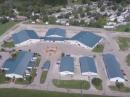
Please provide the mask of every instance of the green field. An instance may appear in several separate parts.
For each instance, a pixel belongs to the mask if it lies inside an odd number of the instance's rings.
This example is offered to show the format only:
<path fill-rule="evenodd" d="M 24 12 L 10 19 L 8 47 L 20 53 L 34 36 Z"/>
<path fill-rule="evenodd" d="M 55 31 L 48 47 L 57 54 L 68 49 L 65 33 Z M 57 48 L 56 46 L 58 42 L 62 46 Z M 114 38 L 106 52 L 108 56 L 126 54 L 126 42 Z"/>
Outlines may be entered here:
<path fill-rule="evenodd" d="M 0 35 L 1 35 L 5 32 L 10 28 L 19 22 L 9 21 L 11 22 L 3 23 L 5 24 L 0 23 Z"/>
<path fill-rule="evenodd" d="M 121 50 L 127 50 L 130 45 L 130 37 L 118 37 L 118 41 L 117 41 L 119 46 Z"/>
<path fill-rule="evenodd" d="M 66 88 L 77 89 L 82 89 L 80 88 L 85 89 L 86 89 L 86 90 L 90 88 L 90 86 L 89 82 L 88 82 L 84 80 L 60 80 L 54 79 L 56 80 L 53 80 L 54 85 L 58 87 Z"/>
<path fill-rule="evenodd" d="M 126 60 L 128 66 L 130 66 L 130 54 L 128 54 Z"/>
<path fill-rule="evenodd" d="M 124 25 L 118 26 L 116 29 L 116 31 L 123 32 L 130 32 L 130 23 L 126 25 Z"/>
<path fill-rule="evenodd" d="M 40 79 L 40 83 L 44 83 L 45 82 L 48 71 L 43 71 Z"/>
<path fill-rule="evenodd" d="M 65 93 L 51 92 L 43 91 L 29 90 L 15 89 L 0 89 L 0 97 L 113 97 L 111 96 L 103 96 L 89 95 L 85 95 L 75 94 L 67 93 L 69 94 Z"/>
<path fill-rule="evenodd" d="M 93 52 L 95 52 L 99 53 L 103 52 L 104 48 L 105 47 L 101 44 L 97 45 L 93 50 Z"/>
<path fill-rule="evenodd" d="M 10 48 L 14 47 L 14 45 L 13 41 L 7 41 L 3 43 L 2 46 L 3 47 Z"/>
<path fill-rule="evenodd" d="M 126 92 L 130 92 L 130 88 L 126 86 L 120 87 L 122 88 L 118 88 L 115 86 L 109 86 L 110 89 L 114 91 Z"/>

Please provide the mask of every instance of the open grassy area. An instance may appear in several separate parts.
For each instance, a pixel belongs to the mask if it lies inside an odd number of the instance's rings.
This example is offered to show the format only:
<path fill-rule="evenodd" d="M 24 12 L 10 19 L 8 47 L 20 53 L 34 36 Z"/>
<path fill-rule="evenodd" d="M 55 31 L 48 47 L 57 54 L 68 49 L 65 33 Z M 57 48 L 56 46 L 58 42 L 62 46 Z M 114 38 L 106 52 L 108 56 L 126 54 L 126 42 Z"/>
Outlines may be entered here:
<path fill-rule="evenodd" d="M 92 81 L 93 86 L 97 89 L 100 90 L 102 90 L 102 80 L 98 78 L 93 78 Z"/>
<path fill-rule="evenodd" d="M 40 79 L 40 83 L 44 83 L 45 82 L 48 71 L 43 71 Z"/>
<path fill-rule="evenodd" d="M 118 37 L 118 43 L 121 50 L 127 50 L 130 45 L 130 37 Z"/>
<path fill-rule="evenodd" d="M 101 44 L 97 45 L 93 50 L 93 52 L 98 52 L 99 53 L 103 52 L 104 48 L 105 47 Z"/>
<path fill-rule="evenodd" d="M 5 41 L 2 45 L 2 47 L 10 48 L 14 47 L 14 45 L 13 41 Z"/>
<path fill-rule="evenodd" d="M 124 25 L 118 26 L 116 29 L 116 31 L 123 32 L 130 32 L 130 23 L 126 25 Z"/>
<path fill-rule="evenodd" d="M 72 94 L 70 93 L 66 94 L 68 93 L 63 93 L 53 92 L 43 91 L 29 90 L 16 89 L 12 88 L 14 89 L 0 89 L 0 97 L 113 97 L 111 96 L 104 96 L 90 95 L 82 95 L 82 96 L 79 94 Z"/>
<path fill-rule="evenodd" d="M 58 87 L 66 88 L 77 89 L 82 89 L 80 88 L 85 89 L 86 89 L 86 90 L 90 88 L 90 83 L 84 80 L 60 80 L 54 79 L 56 80 L 53 80 L 54 85 Z"/>
<path fill-rule="evenodd" d="M 128 66 L 130 66 L 130 54 L 128 54 L 126 60 Z"/>
<path fill-rule="evenodd" d="M 110 89 L 114 91 L 126 92 L 130 92 L 130 88 L 125 86 L 121 87 L 122 88 L 118 88 L 115 86 L 109 86 Z"/>
<path fill-rule="evenodd" d="M 9 21 L 11 22 L 3 23 L 5 24 L 0 23 L 0 35 L 1 35 L 5 32 L 10 28 L 19 22 Z"/>
<path fill-rule="evenodd" d="M 4 83 L 8 83 L 9 81 L 10 80 L 6 78 L 4 73 L 0 72 L 0 84 Z"/>

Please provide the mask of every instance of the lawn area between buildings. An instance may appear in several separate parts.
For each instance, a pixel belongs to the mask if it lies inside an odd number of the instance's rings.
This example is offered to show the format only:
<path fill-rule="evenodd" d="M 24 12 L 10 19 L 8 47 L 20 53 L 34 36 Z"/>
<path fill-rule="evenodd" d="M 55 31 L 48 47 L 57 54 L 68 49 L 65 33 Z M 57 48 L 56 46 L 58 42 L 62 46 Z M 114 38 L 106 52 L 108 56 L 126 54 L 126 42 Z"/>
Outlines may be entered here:
<path fill-rule="evenodd" d="M 3 23 L 5 24 L 0 23 L 0 35 L 1 35 L 7 31 L 7 30 L 19 22 L 10 21 L 6 23 Z"/>
<path fill-rule="evenodd" d="M 130 92 L 130 88 L 126 86 L 123 86 L 119 88 L 116 86 L 109 86 L 110 89 L 114 91 L 126 92 Z"/>
<path fill-rule="evenodd" d="M 93 50 L 93 52 L 95 52 L 99 53 L 103 52 L 104 48 L 105 47 L 101 44 L 97 45 Z"/>
<path fill-rule="evenodd" d="M 118 37 L 118 44 L 121 50 L 127 50 L 130 45 L 130 37 Z"/>
<path fill-rule="evenodd" d="M 126 60 L 128 66 L 130 66 L 130 54 L 128 54 Z"/>
<path fill-rule="evenodd" d="M 78 89 L 86 89 L 86 90 L 90 88 L 90 83 L 84 80 L 62 80 L 54 79 L 53 82 L 54 85 L 58 87 L 65 88 Z"/>
<path fill-rule="evenodd" d="M 12 88 L 14 89 L 9 89 L 5 88 L 7 89 L 0 89 L 0 97 L 116 97 L 114 96 L 102 96 L 98 95 L 100 96 L 96 95 L 87 95 L 89 94 L 85 95 L 78 94 L 66 93 L 62 93 L 54 92 L 42 91 L 32 90 L 18 89 Z"/>
<path fill-rule="evenodd" d="M 10 81 L 8 80 L 10 79 L 6 78 L 4 73 L 0 71 L 0 84 L 7 83 Z"/>
<path fill-rule="evenodd" d="M 92 81 L 92 83 L 96 89 L 101 90 L 102 90 L 102 80 L 98 78 L 93 78 Z"/>
<path fill-rule="evenodd" d="M 40 83 L 44 83 L 46 79 L 48 71 L 43 71 L 40 79 Z"/>
<path fill-rule="evenodd" d="M 2 47 L 9 48 L 15 47 L 14 46 L 14 45 L 13 41 L 4 41 L 2 45 Z"/>

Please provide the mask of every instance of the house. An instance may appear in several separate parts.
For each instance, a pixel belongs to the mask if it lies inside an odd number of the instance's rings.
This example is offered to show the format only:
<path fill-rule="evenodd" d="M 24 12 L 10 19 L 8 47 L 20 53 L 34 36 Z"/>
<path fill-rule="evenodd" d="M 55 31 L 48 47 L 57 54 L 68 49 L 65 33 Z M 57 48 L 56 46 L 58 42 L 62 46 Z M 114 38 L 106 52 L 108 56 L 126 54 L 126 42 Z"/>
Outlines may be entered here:
<path fill-rule="evenodd" d="M 85 57 L 80 57 L 79 61 L 80 61 L 81 74 L 83 75 L 92 76 L 97 76 L 98 75 L 97 72 L 96 65 L 93 57 L 83 56 Z"/>
<path fill-rule="evenodd" d="M 70 56 L 65 56 L 61 58 L 60 67 L 60 74 L 63 75 L 73 75 L 74 73 L 74 58 Z"/>
<path fill-rule="evenodd" d="M 80 32 L 74 36 L 69 40 L 67 41 L 71 44 L 74 44 L 82 47 L 87 49 L 91 49 L 90 50 L 94 48 L 95 47 L 97 47 L 95 46 L 103 40 L 103 38 L 102 37 L 95 34 L 91 32 L 82 31 Z"/>
<path fill-rule="evenodd" d="M 31 62 L 31 60 L 33 57 L 33 53 L 25 51 L 20 51 L 16 57 L 17 58 L 13 58 L 6 60 L 1 69 L 4 70 L 5 70 L 5 77 L 12 78 L 17 78 L 15 79 L 20 78 L 24 78 L 26 76 L 26 72 L 28 69 L 32 69 L 34 66 L 34 63 Z M 30 68 L 31 66 L 32 68 Z"/>
<path fill-rule="evenodd" d="M 19 32 L 12 35 L 12 38 L 14 43 L 16 47 L 29 45 L 30 44 L 36 43 L 40 41 L 40 40 L 36 33 L 32 30 L 23 30 Z"/>
<path fill-rule="evenodd" d="M 114 55 L 110 54 L 103 54 L 103 59 L 106 69 L 107 75 L 110 81 L 114 82 L 118 81 L 119 82 L 125 82 L 125 80 L 123 76 L 123 73 L 121 72 L 120 65 Z"/>

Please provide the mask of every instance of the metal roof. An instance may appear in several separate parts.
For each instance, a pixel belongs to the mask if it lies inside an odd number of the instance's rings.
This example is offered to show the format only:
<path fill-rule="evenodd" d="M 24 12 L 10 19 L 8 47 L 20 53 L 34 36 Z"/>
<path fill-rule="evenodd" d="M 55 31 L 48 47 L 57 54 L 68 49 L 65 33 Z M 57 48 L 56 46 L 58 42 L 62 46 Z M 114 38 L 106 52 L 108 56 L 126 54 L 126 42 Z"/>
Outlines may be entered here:
<path fill-rule="evenodd" d="M 87 45 L 87 46 L 92 48 L 93 47 L 100 41 L 102 37 L 95 34 L 91 32 L 82 31 L 80 32 L 71 38 L 72 40 L 76 40 L 86 45 Z"/>
<path fill-rule="evenodd" d="M 123 75 L 120 69 L 120 65 L 116 59 L 114 55 L 110 54 L 103 54 L 103 60 L 106 68 L 107 74 L 109 78 L 113 78 L 118 77 L 123 78 Z"/>
<path fill-rule="evenodd" d="M 93 57 L 89 57 L 85 56 L 86 57 L 80 57 L 79 62 L 80 60 L 80 63 L 81 73 L 88 72 L 92 72 L 97 73 L 97 71 L 95 63 Z"/>
<path fill-rule="evenodd" d="M 46 34 L 45 36 L 48 37 L 64 37 L 65 39 L 66 34 L 65 36 L 66 32 L 65 29 L 57 28 L 50 28 Z"/>
<path fill-rule="evenodd" d="M 47 40 L 52 41 L 63 41 L 68 39 L 61 37 L 43 37 L 43 38 L 46 42 Z"/>
<path fill-rule="evenodd" d="M 60 65 L 60 72 L 68 71 L 73 72 L 74 72 L 74 58 L 69 56 L 65 56 L 63 57 L 62 57 Z"/>
<path fill-rule="evenodd" d="M 6 61 L 3 67 L 5 67 L 9 69 L 6 73 L 9 74 L 13 73 L 16 74 L 23 75 L 29 64 L 33 56 L 33 54 L 29 52 L 25 51 L 20 51 L 17 56 L 16 59 L 13 59 L 9 61 L 9 60 Z"/>
<path fill-rule="evenodd" d="M 18 44 L 27 40 L 32 39 L 39 39 L 39 38 L 36 33 L 32 30 L 23 30 L 19 32 L 12 35 L 12 36 L 14 43 L 14 44 Z"/>

